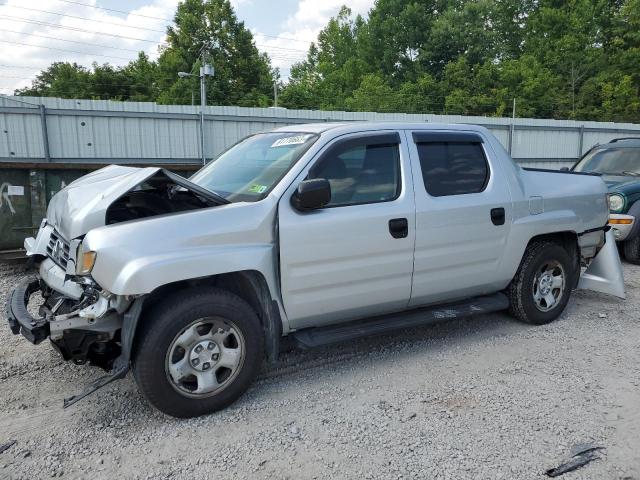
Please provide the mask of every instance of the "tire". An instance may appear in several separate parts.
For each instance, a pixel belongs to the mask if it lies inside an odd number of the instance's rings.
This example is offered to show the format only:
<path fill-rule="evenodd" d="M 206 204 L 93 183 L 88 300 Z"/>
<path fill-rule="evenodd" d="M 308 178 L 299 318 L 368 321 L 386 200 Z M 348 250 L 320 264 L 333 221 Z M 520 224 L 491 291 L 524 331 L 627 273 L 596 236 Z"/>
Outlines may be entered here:
<path fill-rule="evenodd" d="M 508 287 L 506 292 L 510 301 L 509 313 L 517 319 L 528 324 L 541 325 L 549 323 L 556 319 L 564 310 L 569 300 L 573 286 L 575 285 L 577 272 L 577 263 L 562 246 L 550 241 L 539 241 L 531 244 L 527 247 L 517 273 Z M 543 284 L 540 283 L 545 272 L 553 272 L 550 280 L 545 279 Z M 556 285 L 557 278 L 562 276 L 564 280 L 561 287 Z M 555 302 L 549 300 L 549 292 Z"/>
<path fill-rule="evenodd" d="M 640 266 L 640 236 L 637 236 L 629 240 L 625 240 L 623 243 L 623 250 L 625 259 L 629 262 Z"/>
<path fill-rule="evenodd" d="M 260 368 L 263 358 L 264 333 L 257 315 L 246 301 L 223 289 L 198 287 L 176 293 L 157 304 L 147 313 L 138 333 L 133 366 L 134 377 L 145 398 L 159 410 L 173 417 L 187 418 L 215 412 L 231 404 L 247 390 Z"/>

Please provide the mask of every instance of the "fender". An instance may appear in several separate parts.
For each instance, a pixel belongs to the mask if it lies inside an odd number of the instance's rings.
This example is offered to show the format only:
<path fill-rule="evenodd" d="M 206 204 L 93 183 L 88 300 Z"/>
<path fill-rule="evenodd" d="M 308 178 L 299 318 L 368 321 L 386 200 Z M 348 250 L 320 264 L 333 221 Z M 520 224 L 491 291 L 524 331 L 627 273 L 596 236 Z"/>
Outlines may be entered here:
<path fill-rule="evenodd" d="M 520 265 L 523 256 L 528 245 L 533 238 L 538 236 L 562 233 L 568 233 L 575 234 L 583 230 L 583 224 L 579 217 L 572 210 L 563 210 L 561 211 L 551 211 L 535 215 L 529 215 L 516 219 L 512 224 L 509 241 L 505 244 L 505 254 L 502 260 L 500 269 L 503 288 L 510 283 Z"/>
<path fill-rule="evenodd" d="M 275 240 L 275 202 L 268 198 L 262 201 L 253 203 L 237 203 L 180 213 L 164 215 L 97 228 L 88 232 L 84 240 L 84 248 L 98 253 L 91 275 L 101 287 L 117 295 L 145 295 L 161 286 L 181 281 L 247 270 L 257 270 L 263 275 L 273 295 L 277 299 Z"/>

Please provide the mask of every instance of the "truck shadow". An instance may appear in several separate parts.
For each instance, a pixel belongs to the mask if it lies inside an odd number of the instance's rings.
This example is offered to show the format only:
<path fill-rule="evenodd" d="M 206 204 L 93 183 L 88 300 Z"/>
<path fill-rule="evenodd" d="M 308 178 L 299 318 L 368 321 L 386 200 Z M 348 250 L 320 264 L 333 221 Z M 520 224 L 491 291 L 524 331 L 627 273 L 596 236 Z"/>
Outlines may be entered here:
<path fill-rule="evenodd" d="M 400 330 L 390 333 L 362 338 L 311 349 L 303 349 L 285 342 L 279 361 L 272 365 L 265 365 L 256 382 L 265 381 L 272 378 L 292 375 L 302 371 L 319 370 L 332 365 L 350 366 L 344 363 L 355 363 L 375 352 L 384 358 L 385 355 L 400 352 L 407 354 L 436 353 L 471 343 L 478 343 L 490 338 L 497 338 L 532 327 L 517 322 L 507 314 L 503 312 L 479 315 L 451 320 Z"/>

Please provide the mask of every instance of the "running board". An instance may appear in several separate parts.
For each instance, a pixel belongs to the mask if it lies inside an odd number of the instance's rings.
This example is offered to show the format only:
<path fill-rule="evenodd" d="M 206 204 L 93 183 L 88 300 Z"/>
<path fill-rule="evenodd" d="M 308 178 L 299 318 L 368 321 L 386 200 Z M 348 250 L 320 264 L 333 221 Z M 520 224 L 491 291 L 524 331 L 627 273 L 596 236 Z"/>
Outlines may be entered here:
<path fill-rule="evenodd" d="M 483 314 L 508 309 L 509 301 L 506 295 L 502 293 L 497 293 L 492 295 L 473 298 L 465 301 L 415 309 L 394 314 L 381 316 L 339 324 L 305 329 L 294 332 L 290 335 L 300 348 L 310 348 L 355 339 L 366 336 L 378 335 L 397 330 L 435 323 L 452 319 L 467 317 L 478 314 Z"/>

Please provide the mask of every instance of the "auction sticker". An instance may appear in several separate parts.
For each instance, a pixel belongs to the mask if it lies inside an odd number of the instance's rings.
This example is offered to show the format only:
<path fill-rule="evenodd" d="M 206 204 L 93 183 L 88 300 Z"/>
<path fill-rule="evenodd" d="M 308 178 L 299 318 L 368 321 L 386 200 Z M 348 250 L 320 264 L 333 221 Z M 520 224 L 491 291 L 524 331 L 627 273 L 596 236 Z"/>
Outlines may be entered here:
<path fill-rule="evenodd" d="M 281 138 L 275 141 L 271 146 L 271 148 L 293 145 L 302 144 L 309 138 L 309 135 L 297 135 L 295 136 Z"/>

